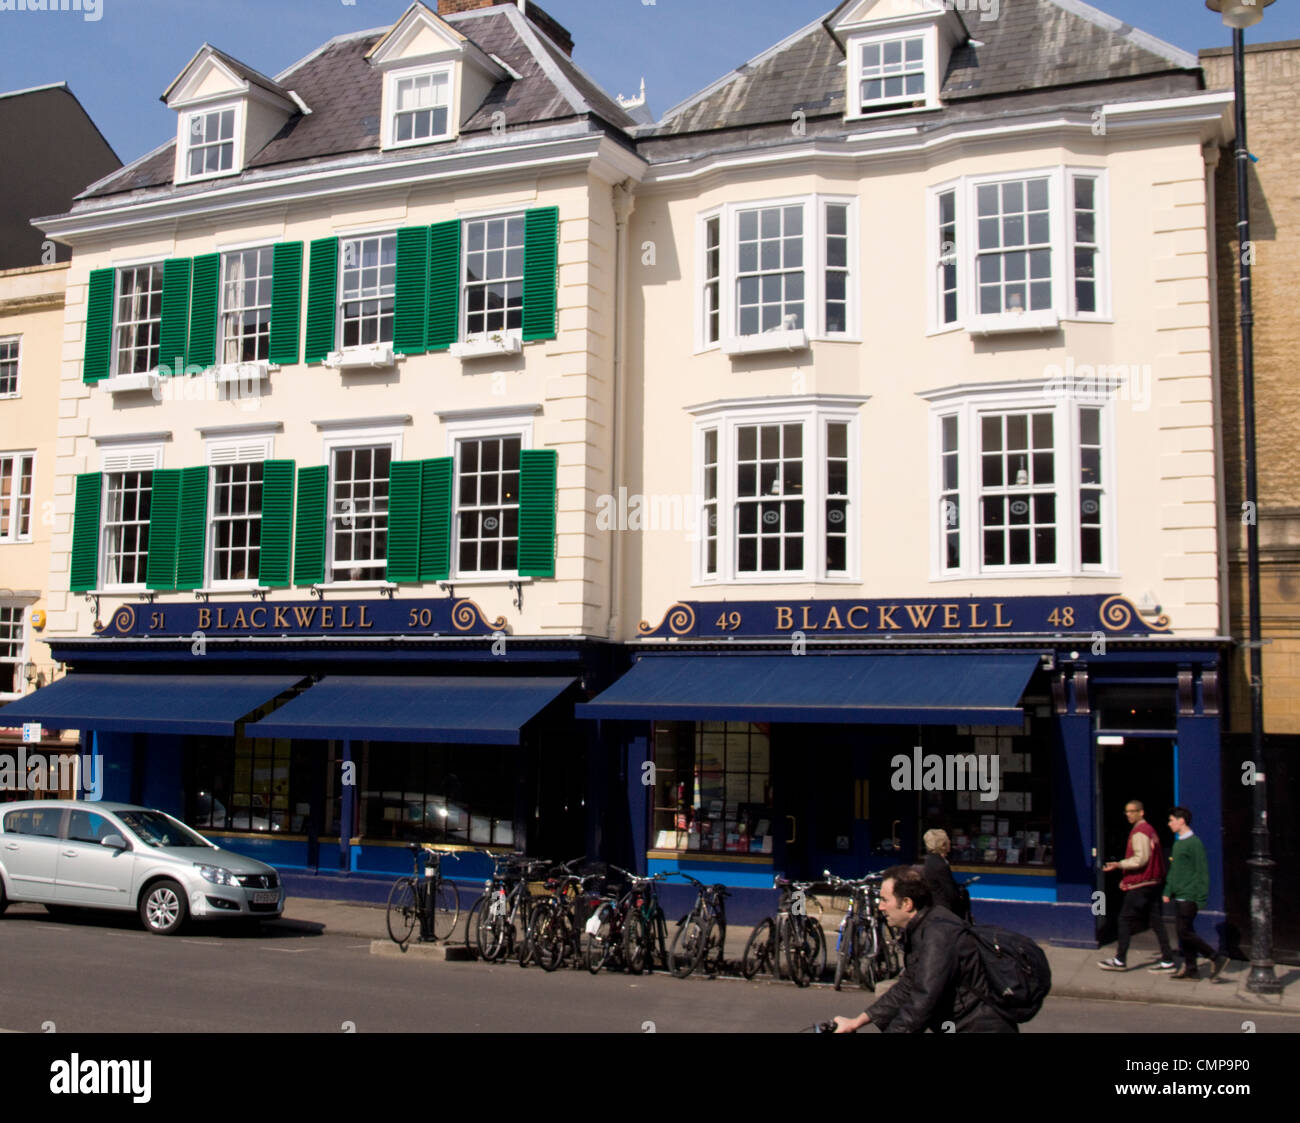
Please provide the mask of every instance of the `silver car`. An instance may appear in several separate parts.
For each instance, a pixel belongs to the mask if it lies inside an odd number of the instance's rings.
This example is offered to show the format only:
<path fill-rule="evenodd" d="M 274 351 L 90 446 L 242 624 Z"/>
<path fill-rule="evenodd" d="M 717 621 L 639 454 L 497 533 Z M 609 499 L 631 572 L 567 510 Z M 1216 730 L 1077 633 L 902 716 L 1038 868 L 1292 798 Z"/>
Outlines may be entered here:
<path fill-rule="evenodd" d="M 43 903 L 51 912 L 76 908 L 99 908 L 138 912 L 147 931 L 168 935 L 177 933 L 188 919 L 240 918 L 260 920 L 281 916 L 285 895 L 277 872 L 266 864 L 215 846 L 178 820 L 160 811 L 123 803 L 41 800 L 0 804 L 0 914 L 10 901 Z"/>

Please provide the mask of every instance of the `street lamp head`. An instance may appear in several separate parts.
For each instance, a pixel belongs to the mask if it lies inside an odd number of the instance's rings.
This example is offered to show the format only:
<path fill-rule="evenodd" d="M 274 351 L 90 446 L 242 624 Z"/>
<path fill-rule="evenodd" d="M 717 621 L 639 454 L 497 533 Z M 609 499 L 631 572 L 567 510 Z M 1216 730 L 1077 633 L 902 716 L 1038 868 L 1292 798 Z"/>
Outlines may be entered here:
<path fill-rule="evenodd" d="M 1260 22 L 1264 8 L 1272 4 L 1275 0 L 1206 0 L 1207 9 L 1220 13 L 1224 24 L 1232 29 L 1246 29 Z"/>

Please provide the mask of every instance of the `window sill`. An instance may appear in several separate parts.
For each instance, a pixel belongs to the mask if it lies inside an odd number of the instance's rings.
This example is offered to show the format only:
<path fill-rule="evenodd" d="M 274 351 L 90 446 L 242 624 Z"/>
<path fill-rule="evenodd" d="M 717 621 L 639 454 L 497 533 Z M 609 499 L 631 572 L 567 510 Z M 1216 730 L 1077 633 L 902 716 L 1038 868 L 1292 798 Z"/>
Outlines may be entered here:
<path fill-rule="evenodd" d="M 218 364 L 215 368 L 217 383 L 240 383 L 254 380 L 261 381 L 269 377 L 271 365 L 265 361 Z"/>
<path fill-rule="evenodd" d="M 146 372 L 130 374 L 117 375 L 110 378 L 101 380 L 98 384 L 101 388 L 114 395 L 121 393 L 144 391 L 154 391 L 158 386 L 160 381 L 157 372 Z"/>
<path fill-rule="evenodd" d="M 324 592 L 373 591 L 397 591 L 399 587 L 397 583 L 381 580 L 374 580 L 370 581 L 337 581 L 317 583 L 311 587 Z"/>
<path fill-rule="evenodd" d="M 192 590 L 193 594 L 197 597 L 205 597 L 225 595 L 243 595 L 253 592 L 266 592 L 275 591 L 271 587 L 261 585 L 257 581 L 225 584 L 219 586 L 205 587 Z M 176 590 L 176 592 L 185 592 L 190 590 Z"/>
<path fill-rule="evenodd" d="M 340 370 L 389 368 L 395 366 L 395 358 L 392 346 L 388 344 L 376 345 L 332 352 L 327 357 L 324 364 L 327 368 Z"/>
<path fill-rule="evenodd" d="M 450 355 L 463 359 L 471 359 L 521 353 L 522 345 L 520 337 L 516 335 L 505 335 L 496 337 L 477 338 L 452 344 L 449 349 Z"/>
<path fill-rule="evenodd" d="M 925 113 L 936 113 L 944 108 L 943 104 L 927 102 L 922 105 L 909 104 L 905 102 L 883 104 L 897 104 L 897 108 L 861 111 L 846 114 L 844 119 L 846 123 L 861 124 L 877 119 Z M 855 134 L 846 138 L 850 141 L 872 134 Z"/>
<path fill-rule="evenodd" d="M 727 341 L 722 347 L 723 353 L 732 356 L 781 351 L 791 352 L 809 349 L 809 339 L 806 329 L 792 329 L 766 332 L 758 335 L 738 337 Z"/>
<path fill-rule="evenodd" d="M 988 316 L 974 317 L 969 321 L 968 330 L 972 335 L 982 336 L 1004 334 L 1039 332 L 1053 332 L 1059 330 L 1061 320 L 1055 311 L 1006 313 Z"/>
<path fill-rule="evenodd" d="M 440 583 L 452 586 L 504 586 L 514 583 L 525 585 L 533 583 L 536 578 L 509 573 L 502 573 L 494 575 L 475 575 L 453 576 Z"/>

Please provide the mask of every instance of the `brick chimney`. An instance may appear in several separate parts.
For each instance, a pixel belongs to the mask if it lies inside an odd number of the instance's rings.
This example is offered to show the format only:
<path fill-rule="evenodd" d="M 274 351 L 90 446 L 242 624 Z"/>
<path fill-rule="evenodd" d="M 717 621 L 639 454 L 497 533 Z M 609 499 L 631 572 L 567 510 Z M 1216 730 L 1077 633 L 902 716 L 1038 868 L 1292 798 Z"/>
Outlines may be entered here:
<path fill-rule="evenodd" d="M 530 21 L 568 55 L 572 56 L 574 43 L 570 32 L 544 11 L 530 0 L 513 0 Z M 511 3 L 512 0 L 437 0 L 437 11 L 439 15 L 446 16 Z"/>

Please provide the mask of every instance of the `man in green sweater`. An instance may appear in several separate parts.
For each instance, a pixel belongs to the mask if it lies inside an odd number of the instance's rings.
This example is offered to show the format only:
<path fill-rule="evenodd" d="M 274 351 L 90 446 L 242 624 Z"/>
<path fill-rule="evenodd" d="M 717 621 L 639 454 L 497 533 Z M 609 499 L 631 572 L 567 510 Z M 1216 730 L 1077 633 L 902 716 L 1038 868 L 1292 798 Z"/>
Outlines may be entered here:
<path fill-rule="evenodd" d="M 1163 898 L 1165 902 L 1173 901 L 1176 915 L 1176 930 L 1184 958 L 1183 963 L 1171 977 L 1177 979 L 1198 980 L 1197 953 L 1203 955 L 1211 964 L 1210 979 L 1216 980 L 1226 965 L 1229 957 L 1218 953 L 1193 930 L 1197 909 L 1207 907 L 1209 883 L 1208 862 L 1204 845 L 1191 829 L 1192 812 L 1184 807 L 1174 807 L 1169 810 L 1168 826 L 1175 836 Z"/>

